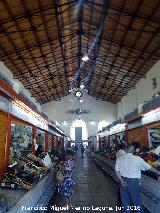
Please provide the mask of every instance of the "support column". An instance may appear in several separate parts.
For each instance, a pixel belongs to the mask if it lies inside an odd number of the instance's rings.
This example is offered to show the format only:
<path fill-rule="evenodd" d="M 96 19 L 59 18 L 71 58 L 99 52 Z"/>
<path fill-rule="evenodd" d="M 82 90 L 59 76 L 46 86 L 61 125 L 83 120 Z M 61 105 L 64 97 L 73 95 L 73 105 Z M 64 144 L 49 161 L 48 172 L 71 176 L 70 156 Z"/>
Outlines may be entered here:
<path fill-rule="evenodd" d="M 7 127 L 6 142 L 6 148 L 5 153 L 4 166 L 4 170 L 5 172 L 9 164 L 9 158 L 10 152 L 11 138 L 11 128 L 12 116 L 8 113 L 7 123 Z"/>
<path fill-rule="evenodd" d="M 98 151 L 101 147 L 101 143 L 100 132 L 98 132 Z"/>
<path fill-rule="evenodd" d="M 47 151 L 48 147 L 48 136 L 49 138 L 48 132 L 45 132 L 45 151 Z"/>
<path fill-rule="evenodd" d="M 108 144 L 110 148 L 110 134 L 108 137 Z"/>
<path fill-rule="evenodd" d="M 32 153 L 35 154 L 36 149 L 35 151 L 36 139 L 37 131 L 37 127 L 34 126 L 33 128 L 33 132 L 32 137 L 33 138 L 32 143 Z"/>
<path fill-rule="evenodd" d="M 144 147 L 149 147 L 148 135 L 148 131 L 146 125 L 144 125 L 143 128 L 144 142 L 143 146 L 144 144 Z"/>

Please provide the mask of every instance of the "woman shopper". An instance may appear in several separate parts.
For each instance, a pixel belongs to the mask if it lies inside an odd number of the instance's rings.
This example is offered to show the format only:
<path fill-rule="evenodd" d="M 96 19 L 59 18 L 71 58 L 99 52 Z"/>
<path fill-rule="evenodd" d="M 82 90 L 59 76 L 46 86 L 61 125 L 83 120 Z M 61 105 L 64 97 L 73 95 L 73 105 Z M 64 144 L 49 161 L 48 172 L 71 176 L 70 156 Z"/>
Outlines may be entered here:
<path fill-rule="evenodd" d="M 66 205 L 71 206 L 71 199 L 73 192 L 73 178 L 74 174 L 75 162 L 73 158 L 73 152 L 71 151 L 67 151 L 66 154 L 65 160 L 63 166 L 64 174 L 64 178 L 63 182 L 59 183 L 59 185 L 58 189 L 59 193 L 63 195 L 65 199 Z"/>

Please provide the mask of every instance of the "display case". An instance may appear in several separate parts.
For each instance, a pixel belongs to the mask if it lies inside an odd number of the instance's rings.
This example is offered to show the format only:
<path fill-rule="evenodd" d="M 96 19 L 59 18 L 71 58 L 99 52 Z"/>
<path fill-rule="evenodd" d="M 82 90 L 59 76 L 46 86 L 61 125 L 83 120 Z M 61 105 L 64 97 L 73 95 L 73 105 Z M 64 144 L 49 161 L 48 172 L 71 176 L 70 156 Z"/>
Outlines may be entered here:
<path fill-rule="evenodd" d="M 15 189 L 8 189 L 2 188 L 0 192 L 0 200 L 3 201 L 4 212 L 6 211 L 9 213 L 22 213 L 27 211 L 28 212 L 32 212 L 33 208 L 33 207 L 42 206 L 46 207 L 48 203 L 56 189 L 57 184 L 55 174 L 55 172 L 52 168 L 40 181 L 33 185 L 32 189 L 28 190 L 24 189 L 25 188 L 18 187 Z"/>
<path fill-rule="evenodd" d="M 148 176 L 147 173 L 144 173 L 143 172 L 142 177 L 140 180 L 141 186 L 141 190 L 142 202 L 145 207 L 152 213 L 159 213 L 160 205 L 160 184 L 157 180 L 157 176 Z M 105 157 L 101 155 L 97 154 L 95 154 L 94 160 L 96 161 L 96 165 L 97 164 L 108 174 L 118 183 L 118 180 L 115 174 L 115 160 L 108 159 Z"/>
<path fill-rule="evenodd" d="M 49 169 L 41 164 L 38 159 L 34 154 L 30 153 L 28 153 L 25 157 L 21 156 L 18 159 L 19 163 L 18 161 L 19 166 L 17 167 L 16 163 L 12 164 L 12 166 L 8 168 L 4 174 L 4 177 L 0 184 L 1 189 L 0 192 L 0 203 L 1 201 L 4 207 L 8 210 L 14 206 L 17 205 L 17 202 L 21 204 L 22 200 L 26 200 L 27 198 L 27 203 L 23 203 L 25 206 L 28 205 L 28 202 L 35 205 L 39 197 L 42 193 L 41 188 L 43 188 L 43 192 L 45 192 L 44 185 L 47 187 L 45 182 L 47 182 L 49 178 L 50 180 L 48 183 L 51 187 L 56 184 L 56 180 L 55 179 L 53 180 L 54 175 L 53 173 L 54 169 L 53 166 Z M 23 212 L 16 209 L 15 211 L 10 211 L 13 212 Z M 31 197 L 34 197 L 34 201 L 33 199 L 28 197 L 29 193 Z M 51 175 L 53 175 L 52 180 L 51 182 L 50 174 Z M 37 195 L 35 192 L 35 188 L 38 193 Z M 15 159 L 15 162 L 17 162 L 17 159 Z M 0 211 L 2 210 L 4 209 L 0 209 Z M 38 184 L 38 189 L 37 187 Z M 39 192 L 37 191 L 40 190 Z"/>

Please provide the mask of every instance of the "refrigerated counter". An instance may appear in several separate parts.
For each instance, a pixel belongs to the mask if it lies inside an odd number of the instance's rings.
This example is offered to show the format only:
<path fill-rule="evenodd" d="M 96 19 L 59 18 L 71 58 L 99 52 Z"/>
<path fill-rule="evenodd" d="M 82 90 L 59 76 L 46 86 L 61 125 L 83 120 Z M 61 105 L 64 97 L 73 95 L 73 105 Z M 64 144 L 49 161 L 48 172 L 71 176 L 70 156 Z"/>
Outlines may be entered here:
<path fill-rule="evenodd" d="M 160 182 L 159 182 L 150 176 L 147 175 L 147 172 L 146 174 L 142 174 L 142 178 L 140 179 L 141 187 L 141 193 L 143 205 L 151 212 L 154 213 L 159 213 L 160 211 Z M 105 157 L 101 155 L 97 154 L 95 154 L 94 157 L 95 162 L 106 172 L 110 175 L 118 182 L 118 180 L 115 174 L 115 161 L 113 160 L 108 159 Z"/>
<path fill-rule="evenodd" d="M 27 191 L 20 189 L 17 188 L 16 190 L 8 189 L 0 189 L 0 198 L 4 198 L 13 202 L 13 200 L 15 201 L 14 206 L 9 209 L 8 213 L 13 213 L 34 212 L 33 209 L 34 211 L 33 207 L 39 207 L 37 208 L 43 207 L 47 207 L 47 205 L 51 197 L 55 191 L 56 189 L 56 181 L 55 172 L 54 170 L 50 170 L 37 184 L 35 184 L 31 190 Z M 44 211 L 39 211 L 42 212 Z"/>

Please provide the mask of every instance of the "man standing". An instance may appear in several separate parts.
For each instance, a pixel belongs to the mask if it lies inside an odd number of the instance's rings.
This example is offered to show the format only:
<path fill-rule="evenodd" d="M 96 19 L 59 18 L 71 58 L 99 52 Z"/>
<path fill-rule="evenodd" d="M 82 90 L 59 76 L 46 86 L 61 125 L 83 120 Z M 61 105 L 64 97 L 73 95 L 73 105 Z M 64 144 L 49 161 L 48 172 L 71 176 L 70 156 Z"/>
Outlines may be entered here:
<path fill-rule="evenodd" d="M 83 154 L 85 150 L 85 149 L 82 143 L 81 146 L 81 153 L 83 158 Z"/>
<path fill-rule="evenodd" d="M 125 144 L 118 144 L 117 149 L 118 151 L 116 153 L 116 160 L 125 154 L 126 154 L 126 151 L 124 150 L 125 148 Z M 120 187 L 118 187 L 118 199 L 117 206 L 120 207 L 122 206 L 122 203 L 120 193 Z"/>
<path fill-rule="evenodd" d="M 134 149 L 135 148 L 131 145 L 127 145 L 125 149 L 126 152 L 127 153 L 116 160 L 115 171 L 120 183 L 120 192 L 121 196 L 122 204 L 124 208 L 124 213 L 128 213 L 132 211 L 128 209 L 132 204 L 137 207 L 139 208 L 137 212 L 142 213 L 144 213 L 141 199 L 139 183 L 139 179 L 141 178 L 141 171 L 150 170 L 160 175 L 160 172 L 155 169 L 152 167 L 141 158 L 133 155 Z"/>

